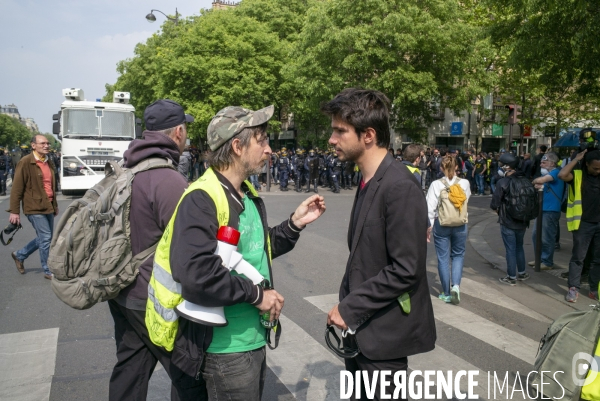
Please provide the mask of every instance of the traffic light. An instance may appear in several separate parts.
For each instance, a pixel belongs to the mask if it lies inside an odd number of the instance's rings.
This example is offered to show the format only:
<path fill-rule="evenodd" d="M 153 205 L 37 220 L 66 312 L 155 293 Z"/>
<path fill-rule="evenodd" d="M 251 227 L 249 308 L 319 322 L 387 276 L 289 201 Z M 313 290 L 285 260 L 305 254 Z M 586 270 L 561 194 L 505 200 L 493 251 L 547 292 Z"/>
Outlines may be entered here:
<path fill-rule="evenodd" d="M 508 109 L 509 113 L 508 114 L 508 124 L 518 124 L 520 121 L 520 119 L 522 107 L 518 105 L 514 104 L 509 104 L 504 107 Z"/>

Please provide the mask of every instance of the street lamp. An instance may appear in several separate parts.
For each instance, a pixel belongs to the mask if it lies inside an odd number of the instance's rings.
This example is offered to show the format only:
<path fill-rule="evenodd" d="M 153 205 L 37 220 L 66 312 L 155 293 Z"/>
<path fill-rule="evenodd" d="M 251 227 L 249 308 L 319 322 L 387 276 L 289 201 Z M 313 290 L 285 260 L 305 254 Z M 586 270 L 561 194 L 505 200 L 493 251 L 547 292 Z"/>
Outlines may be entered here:
<path fill-rule="evenodd" d="M 174 21 L 177 26 L 178 24 L 179 18 L 177 9 L 176 7 L 176 11 L 175 18 L 170 17 L 161 11 L 160 10 L 152 9 L 150 13 L 146 15 L 146 20 L 147 18 L 148 22 L 152 23 L 156 21 L 156 18 L 153 12 L 158 12 L 164 15 L 168 20 L 173 21 Z"/>

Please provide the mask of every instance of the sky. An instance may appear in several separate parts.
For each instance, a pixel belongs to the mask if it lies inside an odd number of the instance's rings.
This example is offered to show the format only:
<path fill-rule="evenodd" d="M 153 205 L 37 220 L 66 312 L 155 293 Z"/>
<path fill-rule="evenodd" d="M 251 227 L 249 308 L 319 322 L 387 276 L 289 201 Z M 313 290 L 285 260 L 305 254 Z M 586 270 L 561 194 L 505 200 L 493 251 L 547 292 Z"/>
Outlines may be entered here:
<path fill-rule="evenodd" d="M 132 57 L 135 46 L 157 32 L 166 19 L 161 13 L 155 13 L 157 21 L 150 24 L 144 17 L 153 9 L 157 9 L 169 15 L 174 15 L 176 7 L 182 17 L 198 15 L 201 9 L 211 8 L 212 0 L 58 0 L 0 0 L 0 105 L 17 104 L 21 117 L 33 117 L 41 132 L 52 132 L 52 115 L 58 112 L 63 99 L 62 88 L 81 88 L 87 100 L 93 100 L 105 96 L 105 83 L 115 83 L 117 78 L 116 65 L 118 61 Z"/>

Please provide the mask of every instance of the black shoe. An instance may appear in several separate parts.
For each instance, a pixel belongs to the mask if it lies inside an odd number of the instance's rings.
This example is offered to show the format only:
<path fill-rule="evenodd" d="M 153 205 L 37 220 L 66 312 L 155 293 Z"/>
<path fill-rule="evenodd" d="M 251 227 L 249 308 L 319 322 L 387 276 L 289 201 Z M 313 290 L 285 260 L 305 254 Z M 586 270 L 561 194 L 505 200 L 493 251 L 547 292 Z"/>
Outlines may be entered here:
<path fill-rule="evenodd" d="M 567 271 L 560 274 L 561 279 L 562 278 L 568 278 L 569 274 L 569 272 Z"/>
<path fill-rule="evenodd" d="M 333 193 L 339 194 L 341 192 L 338 190 L 334 190 Z"/>

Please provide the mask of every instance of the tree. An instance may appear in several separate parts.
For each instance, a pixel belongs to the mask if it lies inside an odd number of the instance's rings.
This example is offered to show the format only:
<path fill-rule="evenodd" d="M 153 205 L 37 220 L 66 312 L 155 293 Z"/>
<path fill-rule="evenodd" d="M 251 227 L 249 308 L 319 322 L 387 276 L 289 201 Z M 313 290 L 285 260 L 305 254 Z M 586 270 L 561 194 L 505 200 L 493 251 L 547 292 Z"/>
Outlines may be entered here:
<path fill-rule="evenodd" d="M 11 148 L 20 143 L 29 145 L 33 133 L 30 131 L 16 119 L 4 114 L 0 114 L 0 146 L 4 146 Z"/>
<path fill-rule="evenodd" d="M 500 2 L 487 0 L 491 19 L 489 26 L 490 37 L 500 53 L 506 56 L 501 65 L 504 73 L 518 77 L 511 82 L 520 81 L 525 82 L 530 92 L 526 93 L 529 103 L 535 105 L 535 119 L 539 123 L 550 119 L 555 120 L 557 132 L 565 126 L 581 120 L 599 120 L 596 106 L 600 92 L 600 64 L 598 60 L 600 25 L 600 13 L 596 2 L 583 0 L 508 0 Z"/>
<path fill-rule="evenodd" d="M 291 107 L 297 122 L 308 129 L 317 131 L 327 124 L 318 113 L 320 103 L 330 99 L 345 87 L 360 87 L 380 90 L 392 100 L 393 126 L 407 129 L 413 138 L 422 140 L 433 113 L 432 102 L 457 111 L 471 109 L 471 102 L 476 95 L 488 93 L 491 77 L 486 71 L 486 58 L 490 50 L 485 39 L 480 36 L 481 28 L 470 22 L 470 10 L 453 0 L 372 0 L 357 2 L 349 0 L 334 0 L 326 2 L 316 2 L 308 11 L 304 28 L 294 47 L 291 63 L 283 72 L 295 95 Z"/>
<path fill-rule="evenodd" d="M 115 84 L 106 86 L 107 94 L 106 98 L 110 98 L 114 90 L 126 90 L 132 92 L 132 103 L 136 108 L 137 115 L 141 117 L 146 106 L 158 98 L 170 98 L 180 103 L 195 119 L 189 130 L 191 138 L 205 138 L 208 124 L 217 111 L 229 105 L 237 105 L 253 109 L 258 109 L 274 103 L 279 117 L 284 102 L 281 71 L 286 59 L 285 38 L 294 32 L 283 32 L 286 20 L 284 9 L 272 13 L 282 17 L 266 22 L 256 19 L 249 7 L 245 5 L 233 9 L 223 10 L 204 10 L 200 16 L 191 17 L 176 26 L 166 22 L 161 33 L 153 35 L 145 44 L 137 44 L 133 58 L 119 62 L 117 69 L 120 75 Z M 272 131 L 279 132 L 279 118 L 274 118 L 269 126 Z M 270 2 L 254 0 L 267 7 Z M 287 4 L 280 0 L 276 4 Z"/>

